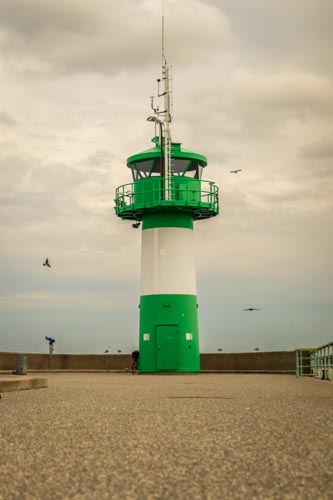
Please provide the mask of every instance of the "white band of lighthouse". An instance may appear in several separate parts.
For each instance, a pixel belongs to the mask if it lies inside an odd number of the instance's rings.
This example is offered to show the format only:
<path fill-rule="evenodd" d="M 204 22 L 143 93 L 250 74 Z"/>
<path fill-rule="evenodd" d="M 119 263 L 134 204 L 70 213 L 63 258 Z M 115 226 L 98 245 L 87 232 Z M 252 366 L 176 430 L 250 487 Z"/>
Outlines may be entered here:
<path fill-rule="evenodd" d="M 178 227 L 158 227 L 142 230 L 141 283 L 141 296 L 157 294 L 180 294 L 197 295 L 196 284 L 195 261 L 193 235 L 193 230 L 188 228 Z"/>

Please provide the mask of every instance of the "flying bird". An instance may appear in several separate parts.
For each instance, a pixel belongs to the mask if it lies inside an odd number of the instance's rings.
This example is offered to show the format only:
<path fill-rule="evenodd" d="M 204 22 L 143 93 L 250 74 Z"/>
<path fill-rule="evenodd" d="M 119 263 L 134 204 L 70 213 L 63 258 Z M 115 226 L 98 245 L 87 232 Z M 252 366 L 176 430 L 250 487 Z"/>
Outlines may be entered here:
<path fill-rule="evenodd" d="M 224 348 L 222 347 L 220 348 L 218 348 L 217 351 L 219 352 L 223 352 Z"/>
<path fill-rule="evenodd" d="M 235 169 L 237 170 L 233 170 L 229 172 L 232 173 L 236 174 L 241 171 L 243 170 L 241 169 Z"/>
<path fill-rule="evenodd" d="M 243 311 L 258 311 L 261 309 L 251 307 L 249 308 L 243 309 Z"/>
<path fill-rule="evenodd" d="M 106 353 L 110 353 L 111 351 L 111 346 L 110 346 L 103 352 Z"/>
<path fill-rule="evenodd" d="M 122 353 L 122 350 L 121 349 L 117 349 L 117 353 Z"/>
<path fill-rule="evenodd" d="M 257 347 L 252 350 L 256 351 L 260 351 L 260 347 Z"/>
<path fill-rule="evenodd" d="M 43 266 L 46 266 L 51 268 L 51 266 L 49 262 L 49 260 L 47 257 L 45 261 L 43 264 Z"/>

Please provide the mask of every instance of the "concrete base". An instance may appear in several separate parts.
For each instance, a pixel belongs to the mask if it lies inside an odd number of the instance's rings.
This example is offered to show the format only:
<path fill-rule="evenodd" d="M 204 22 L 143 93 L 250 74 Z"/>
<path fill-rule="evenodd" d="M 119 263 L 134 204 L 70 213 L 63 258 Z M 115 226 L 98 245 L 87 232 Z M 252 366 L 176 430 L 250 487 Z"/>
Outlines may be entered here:
<path fill-rule="evenodd" d="M 0 376 L 0 393 L 5 392 L 30 389 L 47 388 L 48 386 L 48 382 L 46 378 L 35 377 L 25 376 L 17 376 L 14 375 L 10 376 Z"/>

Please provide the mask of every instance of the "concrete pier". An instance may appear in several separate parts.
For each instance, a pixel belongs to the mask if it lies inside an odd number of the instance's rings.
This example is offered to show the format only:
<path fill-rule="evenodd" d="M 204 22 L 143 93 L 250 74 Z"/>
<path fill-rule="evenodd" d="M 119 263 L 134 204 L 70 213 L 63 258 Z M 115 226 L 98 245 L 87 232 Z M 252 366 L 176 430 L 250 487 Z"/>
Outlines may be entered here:
<path fill-rule="evenodd" d="M 0 498 L 6 498 L 161 499 L 327 499 L 332 498 L 333 478 L 333 386 L 331 382 L 285 375 L 201 374 L 173 376 L 106 373 L 48 373 L 49 389 L 45 391 L 22 391 L 3 394 L 0 403 L 1 423 Z"/>

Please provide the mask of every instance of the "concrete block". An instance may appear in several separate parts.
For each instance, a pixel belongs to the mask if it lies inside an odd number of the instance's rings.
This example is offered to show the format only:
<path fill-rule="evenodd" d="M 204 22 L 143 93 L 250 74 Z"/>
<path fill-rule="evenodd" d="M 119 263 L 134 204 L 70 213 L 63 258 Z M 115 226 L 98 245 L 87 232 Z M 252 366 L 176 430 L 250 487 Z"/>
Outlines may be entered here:
<path fill-rule="evenodd" d="M 23 390 L 31 389 L 46 388 L 48 387 L 48 381 L 46 378 L 26 376 L 24 375 L 16 376 L 0 376 L 0 393 L 5 392 Z"/>

